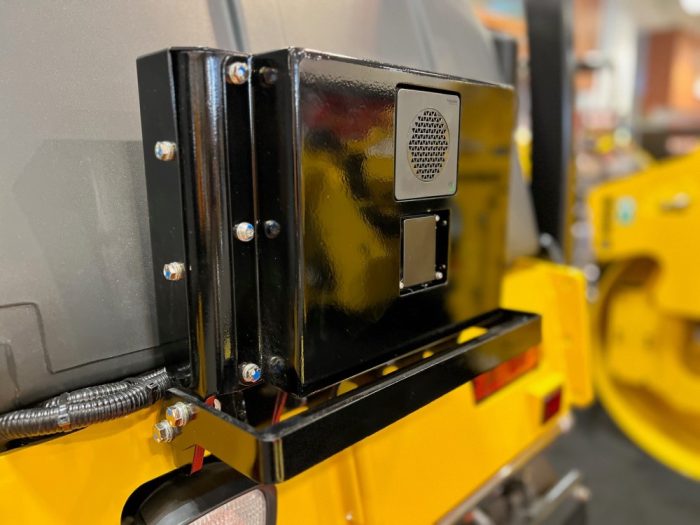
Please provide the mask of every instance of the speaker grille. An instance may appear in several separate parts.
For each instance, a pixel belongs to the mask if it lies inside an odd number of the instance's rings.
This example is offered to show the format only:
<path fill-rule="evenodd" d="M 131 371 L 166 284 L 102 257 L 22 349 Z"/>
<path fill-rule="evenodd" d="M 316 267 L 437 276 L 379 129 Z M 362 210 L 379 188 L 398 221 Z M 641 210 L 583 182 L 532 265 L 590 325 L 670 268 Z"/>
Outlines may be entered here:
<path fill-rule="evenodd" d="M 415 116 L 410 129 L 410 137 L 408 146 L 409 164 L 415 176 L 421 181 L 430 182 L 442 171 L 446 161 L 449 142 L 449 130 L 444 117 L 440 112 L 432 108 L 425 108 Z"/>

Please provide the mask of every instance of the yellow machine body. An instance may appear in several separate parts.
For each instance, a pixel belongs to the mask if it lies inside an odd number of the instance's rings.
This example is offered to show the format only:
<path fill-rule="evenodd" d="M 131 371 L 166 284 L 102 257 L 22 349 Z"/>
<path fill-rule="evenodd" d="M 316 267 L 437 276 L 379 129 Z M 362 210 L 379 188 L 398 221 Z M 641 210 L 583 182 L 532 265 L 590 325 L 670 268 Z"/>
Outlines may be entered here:
<path fill-rule="evenodd" d="M 584 278 L 578 271 L 537 260 L 521 260 L 510 270 L 504 285 L 503 306 L 536 312 L 543 315 L 543 337 L 537 367 L 478 403 L 475 399 L 473 383 L 466 384 L 366 439 L 275 488 L 278 524 L 422 524 L 436 521 L 510 467 L 538 452 L 559 434 L 572 405 L 585 405 L 591 401 L 588 360 L 588 325 Z M 141 485 L 191 461 L 191 457 L 174 457 L 174 448 L 151 440 L 151 426 L 164 415 L 162 404 L 127 417 L 0 454 L 0 514 L 3 522 L 16 524 L 55 523 L 119 523 L 124 502 Z M 563 400 L 557 415 L 543 423 L 544 400 L 560 388 Z"/>
<path fill-rule="evenodd" d="M 589 199 L 592 220 L 594 249 L 599 262 L 604 266 L 594 320 L 594 378 L 601 402 L 624 431 L 647 452 L 670 467 L 688 476 L 700 480 L 700 353 L 700 280 L 696 276 L 700 261 L 700 246 L 693 241 L 700 227 L 700 150 L 692 155 L 659 163 L 633 176 L 604 184 L 594 190 Z"/>

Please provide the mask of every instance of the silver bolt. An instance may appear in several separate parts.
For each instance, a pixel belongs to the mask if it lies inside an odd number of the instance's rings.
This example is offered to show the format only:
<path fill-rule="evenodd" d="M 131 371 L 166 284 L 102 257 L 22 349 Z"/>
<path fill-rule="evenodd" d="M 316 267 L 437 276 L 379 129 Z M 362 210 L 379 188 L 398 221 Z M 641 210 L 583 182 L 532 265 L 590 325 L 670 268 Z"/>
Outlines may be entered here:
<path fill-rule="evenodd" d="M 170 161 L 175 158 L 176 150 L 176 144 L 172 142 L 168 141 L 158 141 L 155 145 L 154 150 L 156 158 L 162 161 Z"/>
<path fill-rule="evenodd" d="M 399 289 L 401 290 L 404 289 L 404 285 L 405 286 L 403 282 L 404 281 L 400 281 L 399 285 Z"/>
<path fill-rule="evenodd" d="M 182 402 L 178 402 L 166 408 L 166 419 L 169 424 L 174 427 L 182 427 L 190 421 L 194 415 L 194 409 L 193 405 Z"/>
<path fill-rule="evenodd" d="M 440 220 L 440 216 L 436 214 L 434 217 L 435 218 L 435 222 L 439 222 Z"/>
<path fill-rule="evenodd" d="M 443 279 L 444 275 L 441 271 L 436 271 L 435 274 L 435 278 L 436 280 L 440 280 Z"/>
<path fill-rule="evenodd" d="M 173 281 L 178 281 L 183 279 L 185 275 L 186 268 L 184 263 L 180 262 L 172 262 L 164 265 L 163 270 L 163 274 L 166 280 Z"/>
<path fill-rule="evenodd" d="M 226 72 L 226 77 L 228 82 L 232 84 L 239 85 L 246 83 L 249 77 L 249 68 L 246 62 L 234 62 L 227 67 Z"/>
<path fill-rule="evenodd" d="M 158 443 L 166 443 L 171 442 L 174 438 L 176 434 L 176 429 L 166 420 L 162 420 L 155 424 L 153 428 L 153 439 Z"/>
<path fill-rule="evenodd" d="M 243 363 L 240 368 L 241 374 L 241 378 L 242 382 L 251 384 L 256 383 L 261 379 L 262 373 L 261 369 L 257 364 L 251 363 Z"/>
<path fill-rule="evenodd" d="M 255 230 L 254 226 L 250 223 L 246 222 L 242 222 L 235 225 L 235 233 L 237 239 L 243 242 L 248 242 L 252 240 L 255 235 Z"/>

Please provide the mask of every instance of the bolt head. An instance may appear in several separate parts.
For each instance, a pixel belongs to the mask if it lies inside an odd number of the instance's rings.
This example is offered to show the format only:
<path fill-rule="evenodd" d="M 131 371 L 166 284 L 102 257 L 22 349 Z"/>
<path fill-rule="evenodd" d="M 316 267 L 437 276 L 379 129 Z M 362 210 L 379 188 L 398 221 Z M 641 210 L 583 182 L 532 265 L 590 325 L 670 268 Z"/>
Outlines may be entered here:
<path fill-rule="evenodd" d="M 228 82 L 235 85 L 241 85 L 247 82 L 250 74 L 248 64 L 244 62 L 234 62 L 227 67 L 226 72 L 226 77 Z"/>
<path fill-rule="evenodd" d="M 181 280 L 185 277 L 186 269 L 184 263 L 180 262 L 172 262 L 164 265 L 163 270 L 163 274 L 166 280 L 171 281 L 177 281 Z"/>
<path fill-rule="evenodd" d="M 166 420 L 171 426 L 179 428 L 185 426 L 191 418 L 193 414 L 191 406 L 183 402 L 178 402 L 166 408 Z"/>
<path fill-rule="evenodd" d="M 267 237 L 271 239 L 276 238 L 279 234 L 281 230 L 281 226 L 277 221 L 271 220 L 267 220 L 264 224 L 264 230 Z"/>
<path fill-rule="evenodd" d="M 260 74 L 262 78 L 263 83 L 267 85 L 272 85 L 277 81 L 278 77 L 278 70 L 274 68 L 265 66 L 260 69 Z"/>
<path fill-rule="evenodd" d="M 435 278 L 436 280 L 440 280 L 443 279 L 444 275 L 441 271 L 437 271 L 436 273 L 435 271 Z"/>
<path fill-rule="evenodd" d="M 262 372 L 260 368 L 257 364 L 251 363 L 246 363 L 241 366 L 241 378 L 242 382 L 250 384 L 256 383 L 260 380 L 262 376 Z"/>
<path fill-rule="evenodd" d="M 175 435 L 175 430 L 173 426 L 171 426 L 169 422 L 165 420 L 162 420 L 154 425 L 153 430 L 153 439 L 158 443 L 165 443 L 170 442 L 174 439 Z"/>
<path fill-rule="evenodd" d="M 250 223 L 246 222 L 241 222 L 243 223 L 238 223 L 235 227 L 235 234 L 237 239 L 243 242 L 249 242 L 254 238 L 255 234 L 255 230 L 254 226 Z"/>
<path fill-rule="evenodd" d="M 404 289 L 405 286 L 402 280 L 401 282 L 400 280 L 399 284 L 399 288 L 400 290 Z"/>
<path fill-rule="evenodd" d="M 176 154 L 176 144 L 172 142 L 168 141 L 157 141 L 154 148 L 155 155 L 158 160 L 165 161 L 170 161 L 174 159 Z"/>

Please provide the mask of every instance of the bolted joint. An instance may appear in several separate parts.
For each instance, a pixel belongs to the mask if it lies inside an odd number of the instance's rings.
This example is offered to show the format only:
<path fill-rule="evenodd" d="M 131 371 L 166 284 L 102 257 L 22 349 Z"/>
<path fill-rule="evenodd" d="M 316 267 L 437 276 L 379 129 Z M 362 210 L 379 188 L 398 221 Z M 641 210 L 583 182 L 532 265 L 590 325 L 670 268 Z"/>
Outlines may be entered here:
<path fill-rule="evenodd" d="M 172 441 L 177 434 L 177 429 L 170 424 L 167 420 L 162 420 L 155 424 L 153 428 L 153 439 L 158 443 L 168 443 Z"/>
<path fill-rule="evenodd" d="M 240 366 L 240 375 L 242 383 L 251 384 L 256 383 L 260 380 L 262 376 L 262 372 L 260 368 L 257 364 L 251 363 L 245 363 Z"/>
<path fill-rule="evenodd" d="M 159 141 L 155 143 L 154 151 L 155 155 L 158 160 L 165 161 L 172 161 L 175 157 L 177 148 L 175 143 L 168 141 Z"/>
<path fill-rule="evenodd" d="M 180 428 L 187 424 L 193 418 L 195 413 L 194 406 L 190 404 L 182 402 L 178 402 L 166 408 L 166 421 L 173 427 Z"/>
<path fill-rule="evenodd" d="M 249 78 L 250 74 L 248 64 L 244 62 L 234 62 L 227 66 L 226 71 L 226 78 L 227 82 L 236 85 L 241 85 L 247 82 Z"/>
<path fill-rule="evenodd" d="M 235 225 L 235 232 L 236 238 L 240 241 L 245 242 L 249 242 L 254 238 L 255 234 L 255 230 L 254 226 L 250 223 L 246 222 L 242 222 Z"/>
<path fill-rule="evenodd" d="M 171 281 L 177 281 L 182 280 L 185 276 L 186 271 L 185 264 L 181 262 L 172 262 L 164 265 L 163 270 L 163 274 L 166 280 Z"/>

